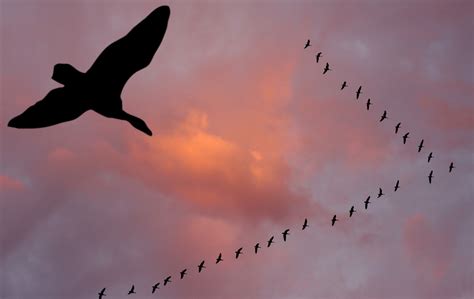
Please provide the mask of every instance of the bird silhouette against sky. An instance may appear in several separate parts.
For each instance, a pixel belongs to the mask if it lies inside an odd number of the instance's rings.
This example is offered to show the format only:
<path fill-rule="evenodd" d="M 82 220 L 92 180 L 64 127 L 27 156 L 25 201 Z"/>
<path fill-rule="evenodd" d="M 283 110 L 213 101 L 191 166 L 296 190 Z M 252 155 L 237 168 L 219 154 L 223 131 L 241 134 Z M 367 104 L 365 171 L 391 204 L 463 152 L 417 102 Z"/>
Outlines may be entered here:
<path fill-rule="evenodd" d="M 369 110 L 371 105 L 372 105 L 370 97 L 367 101 L 366 105 L 366 109 Z"/>
<path fill-rule="evenodd" d="M 428 161 L 427 159 L 428 163 L 432 160 L 433 156 L 433 152 L 430 152 L 428 156 Z"/>
<path fill-rule="evenodd" d="M 366 209 L 368 209 L 368 205 L 370 202 L 370 197 L 369 195 L 365 201 L 364 200 L 365 208 Z"/>
<path fill-rule="evenodd" d="M 394 188 L 394 192 L 395 192 L 400 188 L 399 184 L 399 180 L 398 179 Z"/>
<path fill-rule="evenodd" d="M 201 262 L 198 266 L 198 272 L 199 274 L 202 270 L 203 269 L 207 268 L 204 266 L 205 261 L 204 260 L 202 261 Z"/>
<path fill-rule="evenodd" d="M 106 288 L 103 288 L 98 294 L 99 295 L 99 299 L 101 299 L 105 296 L 107 295 L 105 294 Z"/>
<path fill-rule="evenodd" d="M 451 162 L 449 168 L 449 172 L 450 174 L 455 167 L 453 162 Z"/>
<path fill-rule="evenodd" d="M 424 145 L 424 140 L 423 138 L 418 146 L 418 152 L 422 152 L 421 151 L 424 146 L 423 143 Z"/>
<path fill-rule="evenodd" d="M 135 286 L 133 284 L 131 288 L 128 292 L 128 295 L 135 294 L 136 294 L 135 290 Z"/>
<path fill-rule="evenodd" d="M 165 287 L 168 283 L 173 282 L 171 280 L 171 276 L 169 276 L 165 278 L 163 286 L 164 285 Z"/>
<path fill-rule="evenodd" d="M 242 252 L 243 248 L 242 247 L 238 249 L 235 253 L 236 256 L 235 257 L 237 260 L 238 258 L 241 254 L 244 254 Z"/>
<path fill-rule="evenodd" d="M 349 217 L 352 217 L 353 213 L 357 211 L 355 209 L 353 205 L 350 209 L 349 213 Z"/>
<path fill-rule="evenodd" d="M 316 62 L 319 63 L 319 61 L 322 56 L 322 52 L 318 52 L 316 55 Z"/>
<path fill-rule="evenodd" d="M 335 222 L 339 220 L 336 218 L 336 215 L 334 215 L 331 221 L 333 227 L 335 223 Z"/>
<path fill-rule="evenodd" d="M 258 242 L 254 247 L 254 251 L 256 255 L 258 253 L 258 249 L 260 249 L 260 245 Z"/>
<path fill-rule="evenodd" d="M 388 111 L 384 110 L 383 115 L 381 117 L 380 122 L 381 122 L 389 117 L 387 117 L 387 112 Z"/>
<path fill-rule="evenodd" d="M 222 253 L 220 253 L 217 258 L 216 260 L 216 264 L 217 264 L 222 261 L 223 261 L 222 257 Z"/>
<path fill-rule="evenodd" d="M 399 122 L 395 127 L 395 134 L 397 134 L 401 126 L 401 122 Z"/>
<path fill-rule="evenodd" d="M 180 273 L 180 279 L 183 279 L 186 274 L 187 276 L 187 269 L 183 269 Z"/>
<path fill-rule="evenodd" d="M 302 228 L 302 230 L 305 230 L 309 225 L 308 226 L 308 222 L 307 218 L 305 218 Z"/>
<path fill-rule="evenodd" d="M 289 230 L 291 229 L 287 229 L 282 233 L 284 242 L 286 242 L 287 238 L 288 234 L 289 236 Z"/>
<path fill-rule="evenodd" d="M 309 39 L 308 39 L 304 47 L 304 49 L 305 49 L 311 46 L 310 41 Z"/>
<path fill-rule="evenodd" d="M 382 189 L 383 188 L 379 188 L 379 192 L 377 196 L 377 198 L 379 198 L 384 195 Z"/>
<path fill-rule="evenodd" d="M 409 137 L 409 132 L 408 132 L 402 137 L 403 139 L 403 144 L 406 144 L 407 140 Z"/>
<path fill-rule="evenodd" d="M 341 91 L 342 90 L 346 87 L 348 86 L 346 81 L 344 81 L 341 87 Z"/>
<path fill-rule="evenodd" d="M 428 176 L 429 182 L 430 185 L 432 183 L 433 175 L 433 170 L 431 170 Z"/>
<path fill-rule="evenodd" d="M 362 91 L 362 86 L 359 86 L 359 87 L 356 92 L 356 99 L 359 99 L 359 97 L 362 92 L 361 89 Z"/>
<path fill-rule="evenodd" d="M 149 65 L 155 53 L 159 47 L 166 32 L 170 11 L 169 6 L 161 6 L 152 12 L 126 35 L 108 46 L 99 56 L 87 72 L 83 73 L 68 64 L 58 64 L 54 65 L 52 79 L 64 86 L 52 90 L 41 100 L 28 108 L 22 113 L 9 121 L 8 126 L 16 128 L 39 128 L 51 126 L 76 119 L 87 111 L 91 110 L 105 117 L 127 121 L 135 128 L 150 136 L 152 132 L 143 120 L 124 111 L 122 107 L 121 93 L 126 83 L 133 74 Z"/>
<path fill-rule="evenodd" d="M 158 290 L 159 288 L 160 283 L 159 282 L 157 283 L 156 284 L 152 286 L 152 294 L 156 292 L 157 288 Z"/>
<path fill-rule="evenodd" d="M 274 242 L 273 239 L 274 241 L 274 236 L 272 236 L 267 242 L 267 248 L 271 246 L 271 244 L 275 243 Z"/>
<path fill-rule="evenodd" d="M 332 69 L 329 68 L 329 63 L 326 63 L 326 65 L 323 71 L 323 74 L 325 74 Z"/>

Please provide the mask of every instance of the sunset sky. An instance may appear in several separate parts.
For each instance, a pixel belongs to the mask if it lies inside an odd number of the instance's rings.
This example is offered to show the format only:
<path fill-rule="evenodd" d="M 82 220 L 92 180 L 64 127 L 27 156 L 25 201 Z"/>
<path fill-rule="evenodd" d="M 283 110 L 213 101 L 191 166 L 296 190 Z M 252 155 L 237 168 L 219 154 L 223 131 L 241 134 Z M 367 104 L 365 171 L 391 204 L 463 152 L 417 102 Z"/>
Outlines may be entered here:
<path fill-rule="evenodd" d="M 5 299 L 92 299 L 105 286 L 107 298 L 223 299 L 314 299 L 465 299 L 474 297 L 474 3 L 470 1 L 185 1 L 1 0 L 0 205 L 0 298 Z M 144 119 L 155 135 L 149 137 L 123 121 L 105 118 L 91 111 L 74 121 L 43 129 L 21 130 L 7 127 L 8 121 L 60 85 L 50 79 L 55 63 L 69 63 L 85 73 L 106 46 L 123 36 L 156 7 L 169 4 L 171 11 L 167 33 L 151 64 L 129 80 L 122 94 L 124 110 Z M 152 295 L 150 287 L 171 274 L 173 282 Z M 207 268 L 198 275 L 196 266 L 205 259 Z M 276 243 L 266 249 L 265 242 L 274 234 Z M 286 244 L 280 234 L 287 228 L 291 229 Z M 243 246 L 243 255 L 236 261 L 233 252 Z M 259 241 L 263 248 L 256 256 L 252 247 Z M 340 220 L 333 228 L 329 221 L 335 213 Z M 321 75 L 325 63 L 329 61 L 332 71 Z M 419 154 L 416 147 L 422 138 L 426 147 Z M 364 210 L 363 200 L 371 195 L 369 210 Z M 126 296 L 132 284 L 136 286 L 136 296 Z M 189 274 L 181 281 L 178 273 L 186 267 Z M 410 132 L 410 138 L 404 146 L 400 135 Z M 354 93 L 361 84 L 362 96 L 357 102 Z M 215 258 L 222 251 L 224 261 L 215 266 Z M 309 219 L 309 228 L 301 232 L 304 217 Z M 385 109 L 389 118 L 380 124 L 379 119 Z M 401 131 L 395 136 L 393 127 L 401 121 Z M 357 211 L 349 220 L 348 211 L 353 204 Z M 320 63 L 315 62 L 315 53 L 324 52 Z M 368 97 L 373 104 L 369 112 L 364 105 Z M 430 186 L 427 176 L 432 169 L 435 175 Z M 341 82 L 348 81 L 349 87 L 340 92 Z M 376 200 L 379 186 L 386 195 Z M 449 162 L 456 164 L 453 173 L 448 173 Z M 398 178 L 402 189 L 392 192 Z M 306 40 L 311 38 L 312 46 L 303 50 Z M 432 150 L 434 157 L 429 165 L 426 160 Z"/>

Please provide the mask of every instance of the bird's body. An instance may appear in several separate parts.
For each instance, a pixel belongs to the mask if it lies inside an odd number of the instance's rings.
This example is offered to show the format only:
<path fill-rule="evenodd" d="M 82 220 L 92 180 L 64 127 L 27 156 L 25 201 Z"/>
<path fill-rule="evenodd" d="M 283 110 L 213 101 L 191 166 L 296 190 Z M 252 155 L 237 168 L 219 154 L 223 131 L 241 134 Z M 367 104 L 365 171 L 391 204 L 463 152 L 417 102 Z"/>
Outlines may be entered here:
<path fill-rule="evenodd" d="M 271 246 L 271 244 L 275 243 L 274 242 L 273 239 L 274 241 L 274 236 L 272 236 L 267 242 L 267 248 Z"/>
<path fill-rule="evenodd" d="M 370 197 L 369 195 L 365 201 L 364 200 L 365 208 L 366 209 L 368 209 L 368 205 L 370 202 Z"/>
<path fill-rule="evenodd" d="M 424 145 L 424 139 L 422 139 L 418 147 L 418 152 L 422 152 L 421 151 L 424 146 L 423 143 Z"/>
<path fill-rule="evenodd" d="M 385 109 L 381 117 L 380 122 L 381 122 L 389 117 L 387 117 L 387 112 Z"/>
<path fill-rule="evenodd" d="M 308 222 L 307 218 L 305 218 L 302 228 L 302 230 L 305 230 L 309 225 L 308 226 Z"/>
<path fill-rule="evenodd" d="M 348 86 L 346 81 L 344 81 L 341 87 L 341 91 L 342 90 L 346 87 Z"/>
<path fill-rule="evenodd" d="M 159 288 L 160 283 L 156 283 L 156 284 L 152 286 L 152 294 L 156 292 L 157 288 L 158 290 Z"/>
<path fill-rule="evenodd" d="M 242 252 L 243 248 L 242 247 L 238 249 L 235 253 L 236 256 L 235 257 L 237 260 L 238 258 L 241 254 L 244 254 Z"/>
<path fill-rule="evenodd" d="M 198 266 L 198 272 L 199 274 L 202 270 L 203 269 L 207 268 L 204 266 L 205 261 L 204 260 L 202 261 L 201 262 Z"/>
<path fill-rule="evenodd" d="M 430 152 L 428 156 L 428 163 L 432 160 L 433 156 L 433 152 Z"/>
<path fill-rule="evenodd" d="M 136 72 L 148 66 L 161 43 L 165 34 L 170 13 L 169 6 L 161 6 L 152 12 L 126 35 L 108 46 L 99 56 L 87 72 L 83 73 L 68 64 L 55 64 L 52 79 L 65 86 L 49 91 L 46 97 L 31 106 L 22 113 L 9 121 L 8 126 L 16 128 L 42 128 L 73 120 L 90 110 L 94 111 L 105 117 L 128 121 L 133 127 L 151 136 L 152 132 L 143 120 L 124 111 L 122 107 L 121 93 L 128 79 Z"/>
<path fill-rule="evenodd" d="M 337 219 L 336 215 L 334 215 L 331 221 L 333 227 L 335 223 L 335 222 L 339 220 Z"/>
<path fill-rule="evenodd" d="M 395 134 L 397 134 L 401 126 L 401 122 L 399 122 L 395 127 Z"/>
<path fill-rule="evenodd" d="M 259 248 L 260 250 L 260 245 L 258 242 L 254 247 L 254 251 L 256 255 L 258 251 Z"/>
<path fill-rule="evenodd" d="M 169 276 L 165 278 L 163 286 L 164 285 L 165 287 L 168 283 L 173 282 L 171 280 L 171 276 Z"/>
<path fill-rule="evenodd" d="M 453 162 L 451 162 L 449 168 L 449 172 L 450 174 L 455 167 Z"/>
<path fill-rule="evenodd" d="M 362 92 L 361 89 L 362 91 L 362 86 L 359 86 L 359 87 L 356 92 L 356 99 L 359 99 L 359 97 Z"/>
<path fill-rule="evenodd" d="M 186 274 L 187 276 L 187 269 L 183 269 L 180 273 L 180 279 L 183 279 Z"/>
<path fill-rule="evenodd" d="M 406 144 L 407 140 L 409 137 L 409 132 L 408 132 L 402 137 L 403 139 L 403 144 Z"/>
<path fill-rule="evenodd" d="M 222 261 L 223 261 L 222 257 L 222 253 L 220 253 L 217 258 L 216 260 L 216 264 L 217 264 Z"/>
<path fill-rule="evenodd" d="M 433 174 L 433 170 L 431 170 L 428 176 L 429 182 L 430 185 L 432 182 Z"/>
<path fill-rule="evenodd" d="M 309 39 L 308 39 L 304 47 L 304 49 L 305 49 L 311 46 L 310 41 Z"/>
<path fill-rule="evenodd" d="M 322 52 L 318 52 L 316 55 L 316 62 L 319 63 L 319 61 L 322 56 Z"/>
<path fill-rule="evenodd" d="M 283 239 L 286 243 L 287 235 L 289 235 L 289 229 L 287 229 L 282 233 L 283 237 Z"/>
<path fill-rule="evenodd" d="M 369 110 L 371 105 L 372 105 L 370 97 L 367 101 L 366 105 L 366 109 Z"/>
<path fill-rule="evenodd" d="M 398 179 L 394 188 L 394 192 L 395 192 L 400 188 L 399 184 L 399 180 Z"/>
<path fill-rule="evenodd" d="M 131 288 L 128 292 L 128 295 L 135 294 L 136 294 L 135 290 L 135 286 L 133 284 Z"/>
<path fill-rule="evenodd" d="M 331 70 L 329 66 L 329 63 L 326 63 L 326 65 L 323 71 L 323 74 L 325 74 L 329 71 Z"/>
<path fill-rule="evenodd" d="M 357 211 L 355 210 L 354 206 L 352 206 L 349 212 L 349 216 L 352 217 L 353 213 Z"/>
<path fill-rule="evenodd" d="M 382 189 L 383 188 L 379 188 L 379 192 L 377 196 L 377 198 L 379 198 L 384 195 Z"/>
<path fill-rule="evenodd" d="M 105 292 L 106 288 L 104 288 L 101 290 L 102 291 L 98 293 L 99 297 L 99 299 L 101 299 L 105 296 L 106 296 Z"/>

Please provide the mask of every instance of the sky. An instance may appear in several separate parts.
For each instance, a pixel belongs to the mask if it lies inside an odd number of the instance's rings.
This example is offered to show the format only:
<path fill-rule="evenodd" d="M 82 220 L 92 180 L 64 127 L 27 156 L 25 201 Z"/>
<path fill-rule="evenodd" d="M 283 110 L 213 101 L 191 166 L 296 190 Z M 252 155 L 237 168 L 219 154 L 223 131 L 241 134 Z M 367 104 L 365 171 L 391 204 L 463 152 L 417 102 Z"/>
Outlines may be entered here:
<path fill-rule="evenodd" d="M 0 208 L 0 298 L 5 299 L 98 298 L 97 293 L 106 286 L 107 298 L 130 298 L 126 293 L 134 283 L 138 298 L 252 298 L 461 299 L 474 297 L 474 187 L 474 3 L 469 1 L 54 1 L 1 1 Z M 104 48 L 127 32 L 159 5 L 170 5 L 171 14 L 166 35 L 151 64 L 130 79 L 121 94 L 125 111 L 143 118 L 154 133 L 150 138 L 123 121 L 105 118 L 89 110 L 77 120 L 48 128 L 21 130 L 7 127 L 8 121 L 60 85 L 50 79 L 55 63 L 68 63 L 85 72 Z M 151 286 L 171 274 L 173 282 L 152 295 Z M 259 241 L 263 246 L 272 235 L 276 243 L 254 255 L 253 246 Z M 205 259 L 207 268 L 198 275 L 196 266 Z M 242 246 L 244 254 L 236 260 L 233 252 Z M 329 221 L 335 213 L 340 221 L 332 228 Z M 411 132 L 407 144 L 403 146 L 401 134 Z M 289 227 L 290 234 L 286 243 L 280 233 Z M 187 267 L 189 275 L 180 281 L 179 272 Z M 416 147 L 422 138 L 426 147 L 419 154 Z M 376 200 L 377 188 L 382 187 L 386 195 Z M 362 202 L 370 195 L 372 201 L 366 211 Z M 361 99 L 355 100 L 356 87 L 362 86 Z M 329 62 L 332 70 L 322 75 L 324 63 Z M 349 219 L 348 210 L 353 204 L 357 212 Z M 224 261 L 217 265 L 213 261 L 222 252 Z M 431 186 L 427 177 L 431 169 L 435 173 Z M 368 97 L 373 103 L 368 112 L 364 106 Z M 401 121 L 401 132 L 394 134 L 394 126 Z M 301 230 L 304 218 L 309 220 L 309 228 Z M 322 51 L 321 61 L 316 64 L 315 53 Z M 395 181 L 400 180 L 400 190 L 393 192 Z M 389 119 L 378 122 L 385 109 Z M 448 174 L 448 165 L 453 161 L 456 168 Z M 428 164 L 427 153 L 433 152 L 434 159 Z M 303 50 L 307 38 L 313 46 Z M 343 80 L 350 86 L 339 90 Z"/>

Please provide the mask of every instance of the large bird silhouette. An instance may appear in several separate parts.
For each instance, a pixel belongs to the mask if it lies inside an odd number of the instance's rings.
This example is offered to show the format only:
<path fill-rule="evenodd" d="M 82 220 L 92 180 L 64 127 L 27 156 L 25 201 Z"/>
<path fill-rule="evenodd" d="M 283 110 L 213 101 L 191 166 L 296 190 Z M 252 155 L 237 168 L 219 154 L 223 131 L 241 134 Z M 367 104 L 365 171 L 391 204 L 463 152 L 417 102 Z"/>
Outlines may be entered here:
<path fill-rule="evenodd" d="M 121 93 L 126 83 L 133 74 L 149 65 L 155 53 L 159 47 L 166 31 L 171 9 L 167 6 L 160 6 L 152 12 L 126 35 L 108 46 L 99 56 L 87 72 L 83 73 L 68 64 L 55 64 L 53 71 L 52 79 L 65 86 L 53 89 L 44 98 L 28 108 L 22 113 L 9 121 L 8 126 L 16 128 L 39 128 L 51 126 L 76 119 L 88 110 L 92 110 L 106 117 L 128 121 L 132 126 L 150 136 L 152 132 L 143 120 L 124 111 L 122 107 Z"/>

